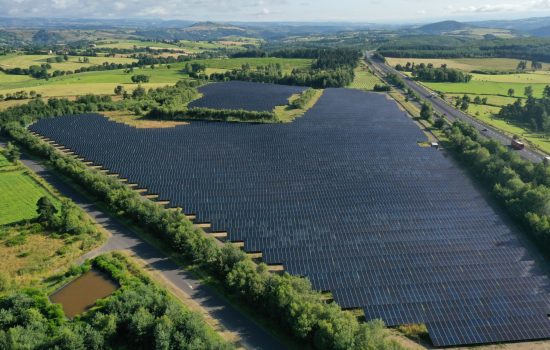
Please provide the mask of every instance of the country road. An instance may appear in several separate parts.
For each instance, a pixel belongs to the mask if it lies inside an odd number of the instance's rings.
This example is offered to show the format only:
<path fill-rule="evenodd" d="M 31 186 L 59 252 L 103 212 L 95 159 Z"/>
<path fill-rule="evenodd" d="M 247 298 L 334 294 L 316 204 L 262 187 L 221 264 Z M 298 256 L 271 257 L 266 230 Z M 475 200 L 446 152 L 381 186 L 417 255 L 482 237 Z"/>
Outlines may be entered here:
<path fill-rule="evenodd" d="M 432 104 L 435 110 L 438 114 L 445 115 L 447 119 L 453 121 L 458 119 L 468 123 L 476 128 L 480 133 L 489 138 L 493 139 L 506 146 L 510 145 L 512 138 L 494 128 L 484 124 L 472 117 L 453 107 L 438 96 L 434 96 L 432 92 L 423 86 L 412 80 L 388 65 L 372 58 L 373 52 L 367 52 L 366 55 L 371 64 L 378 73 L 384 76 L 391 73 L 397 74 L 402 77 L 404 82 L 407 87 L 414 91 L 422 97 L 428 99 Z M 517 152 L 524 158 L 533 162 L 539 162 L 543 160 L 543 155 L 531 149 L 526 148 Z"/>
<path fill-rule="evenodd" d="M 99 224 L 112 234 L 103 246 L 83 256 L 81 260 L 114 250 L 125 250 L 143 261 L 147 267 L 153 270 L 200 305 L 209 315 L 220 323 L 228 331 L 239 335 L 241 346 L 248 349 L 260 349 L 273 350 L 288 349 L 286 345 L 277 338 L 240 311 L 210 287 L 205 285 L 188 272 L 182 269 L 162 252 L 142 239 L 129 228 L 116 219 L 103 212 L 100 208 L 62 180 L 54 173 L 22 152 L 21 162 L 42 177 L 63 195 L 71 199 Z M 0 140 L 0 147 L 5 147 L 5 143 Z"/>

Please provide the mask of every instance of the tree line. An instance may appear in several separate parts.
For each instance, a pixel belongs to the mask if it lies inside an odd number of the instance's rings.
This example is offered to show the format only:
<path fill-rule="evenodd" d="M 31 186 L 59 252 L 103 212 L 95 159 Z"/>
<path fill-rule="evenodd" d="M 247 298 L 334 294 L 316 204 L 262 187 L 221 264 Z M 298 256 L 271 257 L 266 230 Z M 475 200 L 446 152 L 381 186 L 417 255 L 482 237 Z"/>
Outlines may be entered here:
<path fill-rule="evenodd" d="M 417 58 L 483 58 L 496 57 L 511 58 L 523 60 L 532 60 L 538 62 L 550 62 L 550 39 L 546 38 L 528 38 L 524 37 L 518 38 L 493 38 L 479 39 L 457 38 L 446 36 L 414 35 L 412 36 L 401 36 L 394 39 L 390 39 L 380 45 L 378 52 L 382 55 L 388 57 Z"/>
<path fill-rule="evenodd" d="M 217 278 L 228 292 L 295 337 L 319 349 L 362 349 L 367 348 L 390 349 L 400 349 L 400 346 L 386 338 L 387 333 L 381 321 L 360 323 L 354 315 L 343 310 L 334 303 L 327 303 L 319 292 L 314 291 L 309 280 L 287 274 L 280 275 L 269 273 L 265 264 L 255 264 L 243 251 L 231 244 L 219 246 L 212 237 L 208 237 L 180 212 L 168 210 L 157 204 L 144 198 L 117 180 L 95 170 L 87 168 L 82 162 L 73 157 L 62 154 L 50 145 L 29 133 L 21 124 L 21 113 L 8 110 L 0 113 L 0 121 L 12 121 L 1 124 L 5 132 L 12 138 L 36 154 L 46 158 L 55 169 L 73 180 L 106 205 L 112 211 L 141 227 L 151 234 L 165 241 L 181 257 L 195 263 L 211 276 Z M 62 108 L 55 109 L 52 105 L 41 111 L 36 103 L 27 108 L 26 121 L 31 121 L 41 117 L 49 117 L 64 110 L 86 109 L 80 106 L 70 106 L 73 102 L 65 101 Z"/>
<path fill-rule="evenodd" d="M 416 79 L 427 82 L 441 82 L 464 83 L 468 83 L 472 79 L 472 75 L 468 74 L 456 69 L 448 68 L 446 64 L 441 65 L 441 67 L 437 68 L 431 63 L 427 64 L 421 63 L 417 65 L 413 63 L 408 62 L 404 65 L 398 64 L 394 67 L 399 71 L 411 72 Z"/>

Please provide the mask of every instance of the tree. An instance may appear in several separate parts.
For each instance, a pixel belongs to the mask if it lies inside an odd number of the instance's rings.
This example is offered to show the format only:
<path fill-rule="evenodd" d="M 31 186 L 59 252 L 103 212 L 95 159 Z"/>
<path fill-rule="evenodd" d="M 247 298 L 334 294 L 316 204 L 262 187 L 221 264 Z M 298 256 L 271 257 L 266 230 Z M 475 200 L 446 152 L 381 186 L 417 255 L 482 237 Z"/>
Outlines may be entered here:
<path fill-rule="evenodd" d="M 476 96 L 474 99 L 474 103 L 480 105 L 478 104 L 482 104 L 482 98 L 481 100 L 480 96 Z"/>
<path fill-rule="evenodd" d="M 508 89 L 508 93 L 507 91 L 508 96 L 513 97 L 515 93 L 515 90 L 512 88 Z"/>
<path fill-rule="evenodd" d="M 532 86 L 527 86 L 526 88 L 525 86 L 524 92 L 525 96 L 530 97 L 534 96 L 533 95 L 533 90 Z"/>
<path fill-rule="evenodd" d="M 7 160 L 11 162 L 14 162 L 20 159 L 20 152 L 17 146 L 10 142 L 9 141 L 5 150 L 4 149 L 4 154 Z"/>
<path fill-rule="evenodd" d="M 42 223 L 47 227 L 51 226 L 54 221 L 55 217 L 57 213 L 57 209 L 50 200 L 47 196 L 43 196 L 37 201 L 37 205 L 38 221 Z"/>
<path fill-rule="evenodd" d="M 124 94 L 125 90 L 123 86 L 119 85 L 114 89 L 114 91 L 115 95 L 119 96 Z"/>
<path fill-rule="evenodd" d="M 527 68 L 527 61 L 521 61 L 518 63 L 517 70 L 521 71 L 525 71 Z"/>
<path fill-rule="evenodd" d="M 425 102 L 422 105 L 422 106 L 420 114 L 420 118 L 425 120 L 429 120 L 432 118 L 433 114 L 433 109 L 431 105 Z"/>
<path fill-rule="evenodd" d="M 546 85 L 548 86 L 545 86 L 543 93 L 543 97 L 548 98 L 550 98 L 550 85 Z"/>
<path fill-rule="evenodd" d="M 534 71 L 538 70 L 542 70 L 542 64 L 540 62 L 533 60 L 531 63 L 531 69 Z"/>
<path fill-rule="evenodd" d="M 137 83 L 145 83 L 149 82 L 150 78 L 149 76 L 141 74 L 139 74 L 131 77 L 132 82 Z"/>
<path fill-rule="evenodd" d="M 469 107 L 469 101 L 467 99 L 463 99 L 461 103 L 460 108 L 463 111 L 467 111 Z"/>
<path fill-rule="evenodd" d="M 132 98 L 137 99 L 138 99 L 146 95 L 146 91 L 141 85 L 137 85 L 139 86 L 132 92 Z"/>

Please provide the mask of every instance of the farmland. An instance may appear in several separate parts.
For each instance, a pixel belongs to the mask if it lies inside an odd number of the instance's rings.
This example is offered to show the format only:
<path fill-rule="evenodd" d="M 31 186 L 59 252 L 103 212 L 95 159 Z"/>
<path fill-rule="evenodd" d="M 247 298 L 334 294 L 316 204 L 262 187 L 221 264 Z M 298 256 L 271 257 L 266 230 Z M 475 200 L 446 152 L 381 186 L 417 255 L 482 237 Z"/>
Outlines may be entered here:
<path fill-rule="evenodd" d="M 362 64 L 357 68 L 355 70 L 355 77 L 353 82 L 349 86 L 349 88 L 364 90 L 371 91 L 373 90 L 376 84 L 382 85 L 383 83 L 368 69 L 366 65 Z"/>
<path fill-rule="evenodd" d="M 49 63 L 52 67 L 53 70 L 69 70 L 73 71 L 85 67 L 89 67 L 95 65 L 100 65 L 106 62 L 120 64 L 128 64 L 136 61 L 136 59 L 120 57 L 85 57 L 90 62 L 83 62 L 84 57 L 80 56 L 70 56 L 68 61 Z M 5 68 L 27 68 L 33 65 L 39 65 L 48 63 L 47 59 L 55 58 L 55 55 L 29 55 L 9 54 L 11 55 L 0 56 L 0 67 Z"/>
<path fill-rule="evenodd" d="M 157 87 L 175 83 L 188 75 L 181 72 L 184 64 L 172 64 L 171 67 L 159 66 L 153 69 L 149 67 L 142 69 L 136 69 L 134 73 L 126 73 L 122 70 L 115 70 L 88 72 L 52 78 L 48 80 L 36 79 L 27 76 L 0 74 L 0 94 L 14 93 L 23 90 L 28 92 L 33 90 L 46 97 L 57 96 L 71 96 L 95 93 L 112 95 L 114 88 L 118 85 L 125 85 L 127 91 L 133 90 L 137 85 L 132 83 L 131 78 L 133 74 L 142 74 L 150 76 L 150 83 L 141 84 L 146 88 Z M 236 58 L 232 59 L 210 59 L 190 61 L 206 65 L 206 73 L 219 72 L 239 68 L 244 64 L 254 66 L 280 63 L 285 71 L 290 71 L 294 68 L 308 67 L 313 60 L 305 59 L 261 58 Z"/>
<path fill-rule="evenodd" d="M 289 273 L 308 276 L 317 290 L 330 290 L 343 308 L 362 308 L 367 319 L 382 318 L 390 325 L 425 322 L 434 345 L 470 344 L 503 340 L 502 335 L 477 328 L 459 329 L 449 324 L 457 320 L 494 322 L 477 311 L 489 307 L 494 317 L 530 322 L 539 333 L 547 328 L 546 312 L 540 308 L 539 275 L 518 265 L 517 255 L 530 262 L 531 254 L 517 239 L 515 229 L 504 223 L 461 170 L 435 149 L 418 147 L 417 142 L 426 138 L 412 121 L 383 96 L 345 89 L 328 89 L 314 107 L 294 123 L 274 124 L 191 123 L 182 127 L 158 130 L 140 130 L 93 115 L 40 120 L 31 129 L 57 141 L 85 157 L 169 200 L 171 206 L 185 208 L 185 213 L 195 213 L 197 222 L 210 222 L 214 231 L 228 231 L 230 241 L 244 241 L 244 249 L 251 252 L 261 251 L 267 264 L 282 264 Z M 529 339 L 522 327 L 507 327 L 505 339 Z M 418 255 L 425 251 L 438 251 L 432 260 L 417 260 Z M 496 302 L 492 307 L 473 297 L 478 292 Z M 136 162 L 136 147 L 155 144 L 138 155 L 144 160 Z M 441 285 L 441 281 L 457 292 L 452 298 Z M 342 217 L 346 225 L 335 224 L 329 217 Z M 528 296 L 535 299 L 529 305 L 516 301 Z M 446 321 L 430 322 L 444 313 Z M 513 289 L 519 299 L 507 298 Z M 503 277 L 495 278 L 495 270 L 502 271 Z M 482 222 L 496 223 L 479 229 Z M 541 315 L 535 320 L 527 315 Z M 472 232 L 476 232 L 476 240 L 471 239 Z M 508 305 L 504 313 L 500 304 Z"/>
<path fill-rule="evenodd" d="M 33 178 L 28 175 L 27 170 L 14 166 L 9 162 L 0 153 L 0 193 L 3 193 L 0 197 L 0 225 L 8 224 L 24 220 L 32 219 L 36 217 L 36 204 L 39 198 L 43 196 L 51 196 L 47 190 Z"/>
<path fill-rule="evenodd" d="M 442 59 L 418 58 L 399 58 L 387 57 L 386 59 L 388 64 L 392 66 L 399 64 L 404 65 L 408 62 L 418 64 L 423 63 L 428 64 L 432 64 L 436 67 L 439 67 L 444 64 L 451 68 L 453 68 L 468 72 L 471 72 L 476 70 L 481 71 L 490 71 L 515 72 L 520 61 L 519 59 L 499 58 L 464 58 Z M 547 70 L 550 69 L 550 64 L 546 63 L 543 63 L 543 70 Z"/>

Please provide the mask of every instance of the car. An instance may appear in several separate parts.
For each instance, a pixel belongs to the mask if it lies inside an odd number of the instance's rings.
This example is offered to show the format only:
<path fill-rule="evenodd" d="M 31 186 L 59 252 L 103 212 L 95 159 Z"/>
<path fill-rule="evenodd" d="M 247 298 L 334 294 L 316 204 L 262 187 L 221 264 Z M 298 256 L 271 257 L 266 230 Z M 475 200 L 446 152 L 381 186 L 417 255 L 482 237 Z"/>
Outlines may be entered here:
<path fill-rule="evenodd" d="M 480 131 L 485 132 L 489 131 L 488 130 L 487 128 L 484 128 Z"/>

